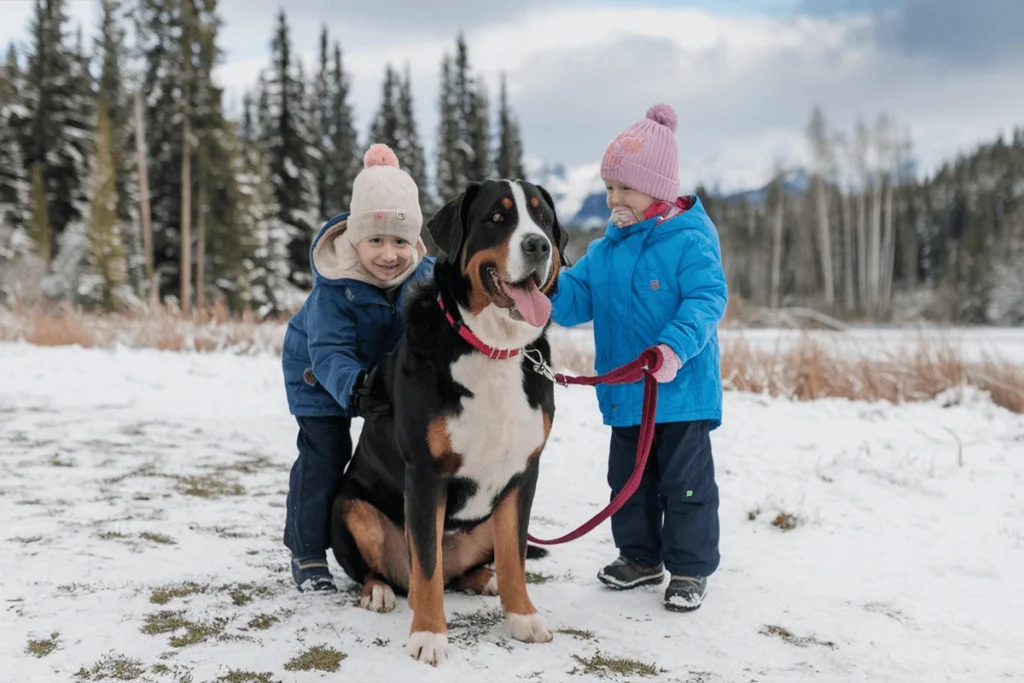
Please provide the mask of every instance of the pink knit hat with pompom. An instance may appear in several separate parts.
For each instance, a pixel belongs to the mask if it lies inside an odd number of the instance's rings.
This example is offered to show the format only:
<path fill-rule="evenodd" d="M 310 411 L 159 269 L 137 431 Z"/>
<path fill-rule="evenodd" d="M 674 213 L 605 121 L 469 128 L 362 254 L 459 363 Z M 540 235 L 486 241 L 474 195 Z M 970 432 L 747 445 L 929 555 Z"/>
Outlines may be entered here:
<path fill-rule="evenodd" d="M 672 202 L 677 198 L 679 190 L 678 169 L 678 154 L 675 134 L 678 118 L 672 107 L 660 102 L 647 111 L 645 118 L 632 124 L 616 137 L 607 148 L 601 163 L 601 177 L 605 180 L 613 180 L 660 200 Z"/>
<path fill-rule="evenodd" d="M 394 152 L 385 144 L 378 143 L 371 145 L 364 155 L 364 167 L 354 179 L 350 209 L 351 213 L 347 221 L 350 238 L 353 244 L 373 235 L 393 235 L 405 238 L 410 244 L 415 244 L 419 238 L 423 219 L 419 198 L 419 189 L 410 175 L 399 167 L 399 162 Z"/>

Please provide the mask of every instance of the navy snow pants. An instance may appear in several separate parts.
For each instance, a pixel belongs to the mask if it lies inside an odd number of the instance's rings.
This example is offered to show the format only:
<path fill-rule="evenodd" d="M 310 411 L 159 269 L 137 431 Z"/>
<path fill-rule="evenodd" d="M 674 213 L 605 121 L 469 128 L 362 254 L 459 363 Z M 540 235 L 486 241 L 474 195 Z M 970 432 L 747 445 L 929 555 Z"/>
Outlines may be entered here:
<path fill-rule="evenodd" d="M 658 423 L 650 454 L 639 489 L 611 519 L 613 539 L 621 554 L 644 567 L 653 567 L 663 563 L 670 574 L 686 576 L 710 576 L 719 566 L 719 500 L 707 421 Z M 613 498 L 625 484 L 633 470 L 640 429 L 636 427 L 612 428 L 608 480 Z"/>
<path fill-rule="evenodd" d="M 296 417 L 299 427 L 297 439 L 298 456 L 291 469 L 289 487 L 286 504 L 286 518 L 283 542 L 297 560 L 324 559 L 329 545 L 329 522 L 334 494 L 338 489 L 342 474 L 352 456 L 353 445 L 350 432 L 351 420 L 345 417 L 326 416 L 322 417 Z"/>

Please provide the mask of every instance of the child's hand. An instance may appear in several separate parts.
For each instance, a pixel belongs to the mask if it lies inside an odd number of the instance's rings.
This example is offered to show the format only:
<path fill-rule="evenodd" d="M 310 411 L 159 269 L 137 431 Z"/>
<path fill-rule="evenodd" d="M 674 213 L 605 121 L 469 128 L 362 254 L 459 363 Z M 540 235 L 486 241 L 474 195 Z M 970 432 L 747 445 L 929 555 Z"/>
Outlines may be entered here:
<path fill-rule="evenodd" d="M 668 346 L 664 344 L 659 344 L 654 348 L 660 352 L 662 359 L 662 364 L 652 375 L 658 383 L 664 383 L 672 381 L 675 377 L 682 364 L 677 354 Z"/>
<path fill-rule="evenodd" d="M 610 219 L 616 226 L 622 228 L 635 224 L 638 220 L 636 213 L 630 208 L 622 206 L 616 206 L 612 211 Z"/>

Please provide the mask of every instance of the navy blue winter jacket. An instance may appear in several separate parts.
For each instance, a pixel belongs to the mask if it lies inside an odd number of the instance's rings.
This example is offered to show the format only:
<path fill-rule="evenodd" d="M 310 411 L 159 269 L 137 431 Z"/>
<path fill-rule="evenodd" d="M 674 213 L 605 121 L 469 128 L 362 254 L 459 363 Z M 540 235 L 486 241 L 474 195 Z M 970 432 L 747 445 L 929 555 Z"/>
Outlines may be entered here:
<path fill-rule="evenodd" d="M 282 363 L 289 411 L 296 416 L 336 416 L 357 417 L 348 402 L 359 373 L 371 370 L 384 355 L 396 347 L 404 332 L 402 301 L 410 285 L 432 277 L 434 259 L 425 256 L 415 270 L 400 286 L 398 293 L 390 299 L 384 290 L 357 279 L 345 277 L 330 279 L 320 273 L 313 260 L 314 249 L 327 232 L 350 215 L 346 211 L 325 223 L 310 247 L 310 265 L 314 280 L 312 290 L 301 308 L 288 323 L 282 350 Z"/>

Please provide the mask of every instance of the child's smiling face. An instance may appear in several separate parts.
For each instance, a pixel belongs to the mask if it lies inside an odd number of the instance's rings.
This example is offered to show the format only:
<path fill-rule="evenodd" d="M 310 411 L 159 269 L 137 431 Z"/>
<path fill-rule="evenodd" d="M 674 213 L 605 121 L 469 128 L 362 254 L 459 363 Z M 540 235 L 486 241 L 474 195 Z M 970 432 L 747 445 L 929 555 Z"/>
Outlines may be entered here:
<path fill-rule="evenodd" d="M 404 272 L 408 267 L 413 257 L 413 244 L 401 237 L 390 235 L 372 235 L 356 244 L 356 249 L 361 263 L 368 272 L 379 280 L 386 282 L 392 280 Z"/>
<path fill-rule="evenodd" d="M 608 208 L 614 212 L 618 209 L 625 209 L 627 213 L 632 213 L 633 222 L 641 222 L 646 211 L 656 200 L 651 196 L 629 187 L 617 181 L 606 180 L 606 201 Z"/>

